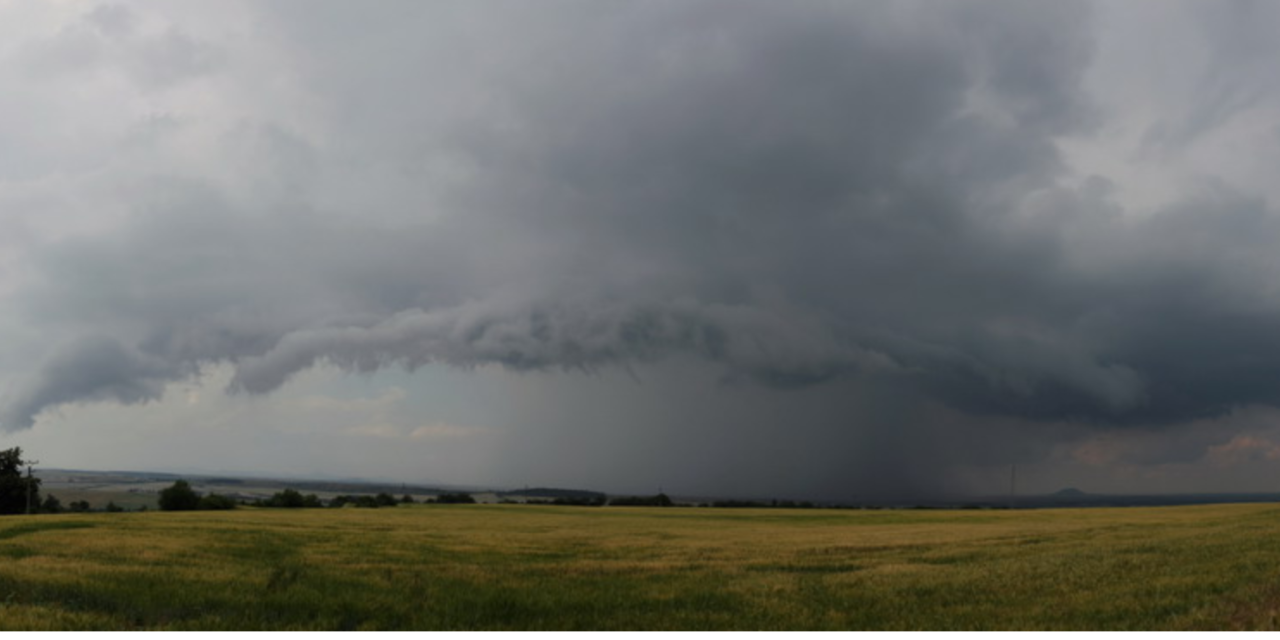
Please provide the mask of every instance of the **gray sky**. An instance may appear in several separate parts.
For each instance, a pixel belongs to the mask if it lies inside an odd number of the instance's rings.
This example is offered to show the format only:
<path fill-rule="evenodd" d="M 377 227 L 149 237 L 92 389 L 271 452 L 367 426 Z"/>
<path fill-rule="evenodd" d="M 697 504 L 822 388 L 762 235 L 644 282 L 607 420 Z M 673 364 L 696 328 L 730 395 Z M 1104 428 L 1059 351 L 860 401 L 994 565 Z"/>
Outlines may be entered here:
<path fill-rule="evenodd" d="M 1028 490 L 1203 491 L 1280 490 L 1280 217 L 1273 168 L 1280 165 L 1279 5 L 1249 2 L 597 2 L 64 2 L 0 2 L 0 446 L 22 446 L 48 466 L 376 477 L 412 481 L 835 498 L 1001 490 L 1014 461 Z"/>

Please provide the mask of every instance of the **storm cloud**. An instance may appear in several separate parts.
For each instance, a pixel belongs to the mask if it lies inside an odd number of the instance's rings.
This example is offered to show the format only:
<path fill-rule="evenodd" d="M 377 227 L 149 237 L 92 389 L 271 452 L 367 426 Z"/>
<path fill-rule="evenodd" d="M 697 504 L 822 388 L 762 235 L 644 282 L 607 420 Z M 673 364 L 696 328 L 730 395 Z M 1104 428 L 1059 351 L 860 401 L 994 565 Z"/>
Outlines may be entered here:
<path fill-rule="evenodd" d="M 14 16 L 38 26 L 0 57 L 0 89 L 21 95 L 0 133 L 8 148 L 0 162 L 4 330 L 1 429 L 25 430 L 58 407 L 93 402 L 146 403 L 216 367 L 231 366 L 228 393 L 270 394 L 317 365 L 364 373 L 431 366 L 486 367 L 573 379 L 654 367 L 708 367 L 726 394 L 810 410 L 803 433 L 813 448 L 899 449 L 916 432 L 944 444 L 949 424 L 1010 423 L 1049 442 L 1118 429 L 1169 429 L 1280 401 L 1278 220 L 1267 182 L 1247 167 L 1276 153 L 1275 83 L 1267 78 L 1274 46 L 1255 32 L 1278 18 L 1238 4 L 1143 4 L 1110 11 L 1082 2 L 706 2 L 621 3 L 227 3 L 191 5 L 75 3 Z M 1201 44 L 1155 78 L 1118 77 L 1116 69 L 1139 69 L 1133 38 L 1157 49 L 1187 31 Z M 1249 131 L 1264 132 L 1241 156 L 1214 166 L 1204 162 Z M 734 432 L 711 415 L 701 422 L 715 440 Z M 1136 33 L 1141 17 L 1175 16 Z"/>

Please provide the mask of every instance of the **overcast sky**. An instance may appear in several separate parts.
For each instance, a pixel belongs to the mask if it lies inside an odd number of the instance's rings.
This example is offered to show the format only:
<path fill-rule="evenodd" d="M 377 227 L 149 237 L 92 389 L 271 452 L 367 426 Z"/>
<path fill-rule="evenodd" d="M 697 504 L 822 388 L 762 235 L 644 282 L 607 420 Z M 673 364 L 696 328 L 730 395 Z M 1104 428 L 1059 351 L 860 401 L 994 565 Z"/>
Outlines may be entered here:
<path fill-rule="evenodd" d="M 829 498 L 1004 491 L 1014 462 L 1024 491 L 1280 491 L 1280 74 L 1280 4 L 1260 2 L 1124 2 L 526 1 L 0 2 L 0 447 L 20 446 L 46 466 L 358 477 L 498 486 L 549 485 L 621 491 Z"/>

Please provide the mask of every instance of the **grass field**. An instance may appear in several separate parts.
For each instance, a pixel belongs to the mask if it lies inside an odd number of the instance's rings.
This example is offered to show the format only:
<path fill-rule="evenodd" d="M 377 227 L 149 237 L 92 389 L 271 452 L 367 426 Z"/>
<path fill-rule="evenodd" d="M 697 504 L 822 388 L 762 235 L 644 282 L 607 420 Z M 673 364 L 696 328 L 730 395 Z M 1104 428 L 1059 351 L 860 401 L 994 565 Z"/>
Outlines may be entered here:
<path fill-rule="evenodd" d="M 0 518 L 0 630 L 111 629 L 1275 629 L 1280 596 L 1280 505 L 1252 505 L 1025 511 L 867 511 L 592 508 L 503 505 L 421 505 L 375 510 L 257 510 L 18 516 Z"/>

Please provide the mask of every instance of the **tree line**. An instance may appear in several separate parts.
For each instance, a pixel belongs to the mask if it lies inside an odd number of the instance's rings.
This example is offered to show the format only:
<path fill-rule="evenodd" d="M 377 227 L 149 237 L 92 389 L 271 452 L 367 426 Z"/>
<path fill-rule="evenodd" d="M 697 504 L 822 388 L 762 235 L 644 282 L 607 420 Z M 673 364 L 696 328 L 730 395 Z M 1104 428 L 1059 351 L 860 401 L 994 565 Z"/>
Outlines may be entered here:
<path fill-rule="evenodd" d="M 202 494 L 195 491 L 187 480 L 180 479 L 158 493 L 158 507 L 164 511 L 227 510 L 243 505 L 267 508 L 382 508 L 417 502 L 408 494 L 398 498 L 384 491 L 375 495 L 338 495 L 324 501 L 315 494 L 304 494 L 289 487 L 269 497 L 246 501 L 213 492 Z M 41 480 L 32 474 L 35 462 L 23 459 L 21 447 L 0 451 L 0 515 L 45 513 L 88 512 L 92 506 L 85 500 L 74 501 L 64 506 L 52 493 L 42 497 L 40 493 Z M 617 496 L 609 498 L 602 494 L 580 495 L 576 492 L 571 495 L 557 495 L 548 504 L 570 506 L 644 506 L 669 507 L 678 505 L 668 496 L 661 492 L 653 496 Z M 737 500 L 724 500 L 698 505 L 725 508 L 813 508 L 815 504 L 805 501 L 775 500 L 768 502 Z M 471 494 L 460 492 L 439 494 L 422 502 L 446 504 L 472 504 L 477 502 Z M 108 512 L 119 512 L 125 509 L 109 501 L 104 510 Z"/>
<path fill-rule="evenodd" d="M 239 502 L 229 496 L 213 493 L 199 495 L 186 480 L 177 480 L 173 485 L 161 491 L 158 500 L 160 510 L 168 511 L 213 510 L 233 509 L 240 505 L 268 508 L 342 508 L 346 507 L 367 508 L 393 507 L 418 502 L 410 495 L 406 494 L 398 498 L 384 491 L 375 495 L 338 495 L 324 501 L 315 494 L 304 494 L 292 488 L 286 488 L 268 498 Z M 447 493 L 422 501 L 426 503 L 459 504 L 477 502 L 471 495 L 463 493 Z"/>

